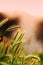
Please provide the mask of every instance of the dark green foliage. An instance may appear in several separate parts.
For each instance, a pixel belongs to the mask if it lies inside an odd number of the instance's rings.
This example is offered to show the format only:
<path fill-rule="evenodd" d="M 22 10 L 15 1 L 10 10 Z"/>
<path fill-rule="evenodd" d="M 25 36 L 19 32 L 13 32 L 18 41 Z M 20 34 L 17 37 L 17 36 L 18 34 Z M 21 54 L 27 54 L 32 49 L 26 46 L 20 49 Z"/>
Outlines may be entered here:
<path fill-rule="evenodd" d="M 43 64 L 43 53 L 39 54 L 40 59 L 40 63 Z"/>

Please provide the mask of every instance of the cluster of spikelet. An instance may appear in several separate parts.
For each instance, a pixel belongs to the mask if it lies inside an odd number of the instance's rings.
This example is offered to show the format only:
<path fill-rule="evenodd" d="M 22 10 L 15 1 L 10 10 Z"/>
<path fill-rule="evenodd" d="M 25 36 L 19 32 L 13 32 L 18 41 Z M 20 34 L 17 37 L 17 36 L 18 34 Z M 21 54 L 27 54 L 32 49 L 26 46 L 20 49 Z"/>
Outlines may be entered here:
<path fill-rule="evenodd" d="M 2 41 L 4 40 L 1 41 L 0 42 L 0 65 L 39 65 L 40 59 L 39 57 L 32 55 L 26 55 L 23 51 L 23 46 L 24 40 L 22 39 L 24 35 L 24 32 L 17 31 L 15 35 L 13 40 L 12 40 L 6 41 L 7 40 Z M 4 31 L 4 32 L 1 32 L 1 28 L 8 20 L 9 19 L 5 19 L 1 22 L 0 23 L 0 40 L 1 40 L 1 39 L 5 33 L 4 34 L 5 31 L 8 32 L 6 31 L 11 31 L 16 29 L 20 27 L 19 26 L 11 27 L 10 27 Z M 10 41 L 10 45 L 9 42 L 9 41 Z"/>

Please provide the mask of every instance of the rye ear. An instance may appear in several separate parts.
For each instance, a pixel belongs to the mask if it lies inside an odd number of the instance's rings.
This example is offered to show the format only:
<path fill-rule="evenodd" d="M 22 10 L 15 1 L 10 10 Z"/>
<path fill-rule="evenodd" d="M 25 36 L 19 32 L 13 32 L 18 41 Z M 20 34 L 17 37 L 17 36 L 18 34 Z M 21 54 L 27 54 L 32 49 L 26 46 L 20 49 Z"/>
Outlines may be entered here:
<path fill-rule="evenodd" d="M 0 29 L 8 20 L 8 18 L 4 19 L 4 20 L 0 22 Z"/>

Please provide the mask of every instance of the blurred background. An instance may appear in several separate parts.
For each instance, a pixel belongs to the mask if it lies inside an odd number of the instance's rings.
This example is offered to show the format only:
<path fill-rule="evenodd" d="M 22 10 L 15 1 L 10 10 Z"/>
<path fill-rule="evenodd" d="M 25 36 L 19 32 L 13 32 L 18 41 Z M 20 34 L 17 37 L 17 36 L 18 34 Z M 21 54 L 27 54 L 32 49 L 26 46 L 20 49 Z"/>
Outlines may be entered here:
<path fill-rule="evenodd" d="M 24 47 L 26 52 L 28 53 L 32 53 L 34 51 L 41 50 L 42 52 L 43 48 L 42 50 L 42 44 L 40 43 L 43 43 L 43 42 L 37 41 L 35 36 L 36 34 L 36 30 L 38 27 L 37 28 L 37 23 L 40 23 L 42 21 L 43 23 L 43 0 L 0 0 L 0 13 L 2 13 L 4 15 L 3 18 L 4 16 L 9 18 L 12 19 L 18 18 L 20 20 L 18 21 L 17 19 L 17 25 L 19 23 L 20 26 L 21 24 L 21 28 L 26 31 L 25 39 L 26 41 Z M 42 29 L 43 31 L 43 28 Z"/>

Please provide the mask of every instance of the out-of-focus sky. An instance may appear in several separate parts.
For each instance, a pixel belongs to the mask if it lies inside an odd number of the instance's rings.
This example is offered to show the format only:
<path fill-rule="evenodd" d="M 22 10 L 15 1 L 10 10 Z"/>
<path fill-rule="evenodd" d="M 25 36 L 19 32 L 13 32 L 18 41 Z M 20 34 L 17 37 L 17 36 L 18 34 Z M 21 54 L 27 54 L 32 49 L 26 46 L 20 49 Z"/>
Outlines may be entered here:
<path fill-rule="evenodd" d="M 7 12 L 11 14 L 15 11 L 24 11 L 30 13 L 34 15 L 43 15 L 43 0 L 0 0 L 0 12 Z"/>
<path fill-rule="evenodd" d="M 27 34 L 26 35 L 27 37 L 25 38 L 31 37 L 32 41 L 31 43 L 33 44 L 30 46 L 30 49 L 28 46 L 27 44 L 27 50 L 26 50 L 28 53 L 28 47 L 29 49 L 30 51 L 35 50 L 36 48 L 36 51 L 38 47 L 40 50 L 41 45 L 37 44 L 38 42 L 34 40 L 33 36 L 34 38 L 33 34 L 34 36 L 34 31 L 32 30 L 36 28 L 34 26 L 36 25 L 34 25 L 37 21 L 36 18 L 32 17 L 31 15 L 35 15 L 36 17 L 38 14 L 38 18 L 39 16 L 43 16 L 43 0 L 0 0 L 0 12 L 2 12 L 10 14 L 10 15 L 15 14 L 16 11 L 16 13 L 20 12 L 18 13 L 23 12 L 22 14 L 21 15 L 21 21 L 20 21 L 22 25 L 22 26 L 26 31 Z M 28 12 L 25 14 L 24 12 Z M 28 15 L 27 13 L 29 13 L 30 15 Z M 34 45 L 34 43 L 35 43 L 35 44 Z M 26 48 L 26 47 L 25 46 L 25 48 Z M 35 23 L 34 23 L 34 22 L 35 22 Z"/>

